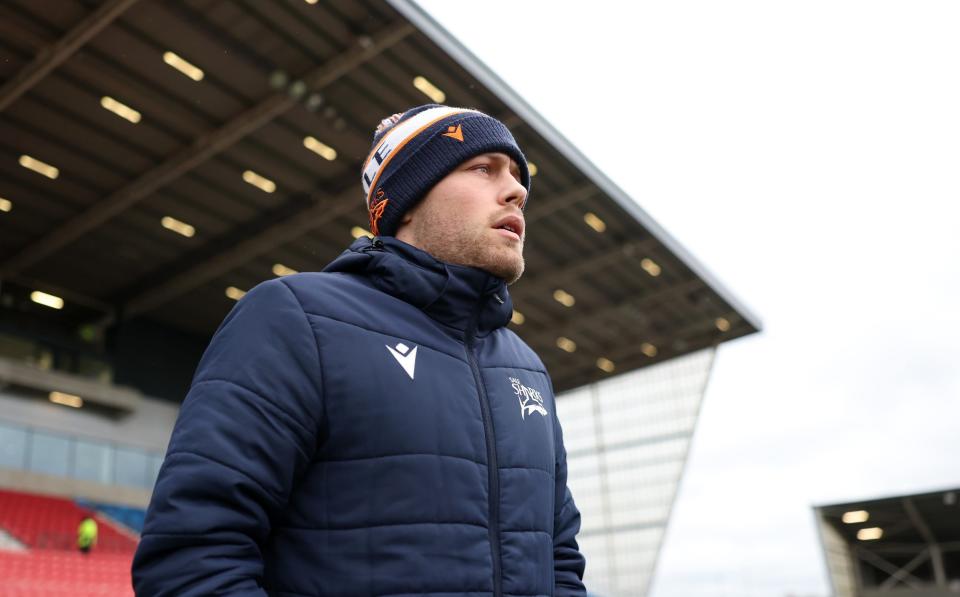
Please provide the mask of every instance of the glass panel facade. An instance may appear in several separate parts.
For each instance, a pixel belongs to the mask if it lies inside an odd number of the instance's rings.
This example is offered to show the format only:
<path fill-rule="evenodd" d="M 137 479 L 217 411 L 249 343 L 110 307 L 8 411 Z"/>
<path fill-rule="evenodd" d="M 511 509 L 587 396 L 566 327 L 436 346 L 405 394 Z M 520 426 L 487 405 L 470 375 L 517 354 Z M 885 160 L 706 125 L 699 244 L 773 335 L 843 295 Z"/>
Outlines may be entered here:
<path fill-rule="evenodd" d="M 73 476 L 79 479 L 104 483 L 112 483 L 112 459 L 113 451 L 108 444 L 78 440 L 75 445 L 75 455 Z"/>
<path fill-rule="evenodd" d="M 817 514 L 818 528 L 835 597 L 856 597 L 857 593 L 856 586 L 856 565 L 849 546 L 842 536 L 825 519 L 822 512 L 818 509 Z"/>
<path fill-rule="evenodd" d="M 645 595 L 648 590 L 669 516 L 686 460 L 700 405 L 712 365 L 715 349 L 707 349 L 558 395 L 557 407 L 568 455 L 568 483 L 583 517 L 578 541 L 587 561 L 585 581 L 593 594 L 613 597 Z"/>
<path fill-rule="evenodd" d="M 29 456 L 29 470 L 50 475 L 67 476 L 71 464 L 70 451 L 70 441 L 65 437 L 57 435 L 39 432 L 35 432 L 30 435 Z"/>
<path fill-rule="evenodd" d="M 155 482 L 164 457 L 162 452 L 150 452 L 135 448 L 117 446 L 111 443 L 92 441 L 57 433 L 38 430 L 8 422 L 0 422 L 0 468 L 23 470 L 52 475 L 76 478 L 80 480 L 145 488 L 151 488 Z"/>
<path fill-rule="evenodd" d="M 148 483 L 149 481 L 149 487 L 153 487 L 157 479 L 163 460 L 163 455 L 151 454 L 149 456 L 149 460 L 148 464 L 149 468 L 148 472 L 149 474 Z"/>
<path fill-rule="evenodd" d="M 2 424 L 0 424 L 0 467 L 18 469 L 23 469 L 26 465 L 27 443 L 27 433 L 24 429 Z"/>
<path fill-rule="evenodd" d="M 140 487 L 150 487 L 148 476 L 148 458 L 146 452 L 138 450 L 118 448 L 115 453 L 115 480 L 116 484 Z"/>

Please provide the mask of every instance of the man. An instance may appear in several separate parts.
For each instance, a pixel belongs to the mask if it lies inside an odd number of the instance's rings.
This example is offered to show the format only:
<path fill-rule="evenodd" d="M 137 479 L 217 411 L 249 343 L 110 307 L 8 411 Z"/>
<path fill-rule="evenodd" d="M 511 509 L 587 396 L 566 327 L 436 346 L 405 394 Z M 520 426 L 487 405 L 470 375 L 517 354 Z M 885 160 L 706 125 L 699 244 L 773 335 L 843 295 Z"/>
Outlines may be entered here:
<path fill-rule="evenodd" d="M 92 516 L 85 516 L 78 525 L 77 534 L 77 546 L 80 552 L 86 556 L 96 544 L 98 536 L 98 525 Z"/>
<path fill-rule="evenodd" d="M 224 321 L 204 355 L 178 419 L 152 498 L 133 570 L 137 594 L 152 595 L 583 595 L 584 560 L 575 541 L 580 517 L 566 485 L 566 459 L 550 381 L 541 360 L 507 327 L 513 309 L 506 287 L 523 273 L 524 206 L 530 183 L 526 159 L 502 122 L 476 111 L 427 104 L 382 121 L 362 174 L 373 239 L 361 238 L 320 273 L 306 273 L 268 281 L 251 290 Z"/>

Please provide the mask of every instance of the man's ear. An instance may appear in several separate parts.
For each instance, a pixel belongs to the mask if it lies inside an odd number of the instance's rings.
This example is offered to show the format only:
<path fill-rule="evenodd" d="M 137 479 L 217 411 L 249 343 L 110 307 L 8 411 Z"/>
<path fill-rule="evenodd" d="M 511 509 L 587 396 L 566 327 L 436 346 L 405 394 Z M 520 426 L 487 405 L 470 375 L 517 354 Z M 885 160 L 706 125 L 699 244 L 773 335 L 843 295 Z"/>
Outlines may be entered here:
<path fill-rule="evenodd" d="M 406 211 L 401 218 L 401 220 L 397 226 L 395 237 L 399 240 L 415 245 L 416 241 L 412 230 L 409 226 L 413 219 L 413 216 L 416 206 L 413 208 Z"/>

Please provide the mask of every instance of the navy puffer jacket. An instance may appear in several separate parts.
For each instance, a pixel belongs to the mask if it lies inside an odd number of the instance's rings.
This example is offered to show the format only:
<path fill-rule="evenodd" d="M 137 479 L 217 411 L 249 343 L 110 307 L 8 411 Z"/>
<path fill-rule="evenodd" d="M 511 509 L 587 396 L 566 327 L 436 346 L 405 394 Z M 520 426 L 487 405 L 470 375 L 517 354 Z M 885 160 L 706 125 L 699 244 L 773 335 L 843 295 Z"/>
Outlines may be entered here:
<path fill-rule="evenodd" d="M 397 239 L 359 240 L 320 273 L 299 274 L 269 281 L 251 290 L 226 318 L 205 353 L 179 415 L 153 495 L 132 572 L 138 596 L 244 595 L 311 596 L 501 596 L 583 595 L 583 560 L 575 540 L 580 518 L 567 487 L 565 454 L 549 378 L 541 361 L 525 343 L 505 327 L 513 308 L 503 281 L 478 269 L 444 264 Z"/>

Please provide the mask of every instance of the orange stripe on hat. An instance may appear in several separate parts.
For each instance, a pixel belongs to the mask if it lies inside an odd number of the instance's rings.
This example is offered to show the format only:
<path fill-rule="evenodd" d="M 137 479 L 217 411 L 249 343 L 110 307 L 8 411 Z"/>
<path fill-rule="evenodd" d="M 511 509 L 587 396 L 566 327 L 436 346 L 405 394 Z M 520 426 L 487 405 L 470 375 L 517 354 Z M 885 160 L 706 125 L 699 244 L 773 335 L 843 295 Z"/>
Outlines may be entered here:
<path fill-rule="evenodd" d="M 364 164 L 364 174 L 367 169 L 373 156 L 386 144 L 400 138 L 396 146 L 392 147 L 383 162 L 380 163 L 366 192 L 366 201 L 368 208 L 380 177 L 394 157 L 408 142 L 415 138 L 423 131 L 442 119 L 455 115 L 468 112 L 474 112 L 474 110 L 444 107 L 439 107 L 426 110 L 413 116 L 409 120 L 400 122 L 387 132 L 381 141 L 368 156 Z"/>

